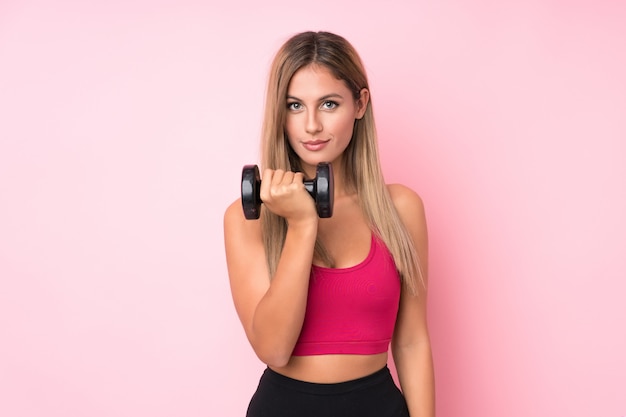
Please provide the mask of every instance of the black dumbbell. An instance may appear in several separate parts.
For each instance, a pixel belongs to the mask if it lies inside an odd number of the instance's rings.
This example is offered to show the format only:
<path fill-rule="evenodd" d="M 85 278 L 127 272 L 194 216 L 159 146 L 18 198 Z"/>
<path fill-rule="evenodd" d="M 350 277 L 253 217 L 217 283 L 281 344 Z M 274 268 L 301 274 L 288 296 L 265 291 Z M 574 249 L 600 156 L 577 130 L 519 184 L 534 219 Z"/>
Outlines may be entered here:
<path fill-rule="evenodd" d="M 334 185 L 332 165 L 329 163 L 321 163 L 317 165 L 315 179 L 311 180 L 305 180 L 304 185 L 306 189 L 315 201 L 317 211 L 319 218 L 328 218 L 332 216 L 334 197 Z M 260 187 L 261 183 L 258 166 L 256 165 L 245 165 L 242 171 L 241 193 L 244 215 L 246 219 L 258 219 L 260 215 L 260 206 L 261 202 L 260 193 Z"/>

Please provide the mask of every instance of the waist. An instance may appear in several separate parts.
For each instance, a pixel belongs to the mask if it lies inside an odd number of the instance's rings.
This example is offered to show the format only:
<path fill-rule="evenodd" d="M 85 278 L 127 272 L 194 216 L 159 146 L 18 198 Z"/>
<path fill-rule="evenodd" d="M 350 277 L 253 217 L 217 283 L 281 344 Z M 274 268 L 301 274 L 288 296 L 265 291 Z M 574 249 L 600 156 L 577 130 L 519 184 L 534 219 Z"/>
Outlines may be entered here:
<path fill-rule="evenodd" d="M 294 379 L 314 383 L 338 383 L 356 379 L 372 374 L 386 366 L 388 357 L 387 351 L 379 354 L 369 355 L 323 355 L 301 356 L 292 356 L 289 362 L 285 367 L 277 368 L 271 367 L 272 370 L 282 375 Z"/>
<path fill-rule="evenodd" d="M 389 368 L 385 365 L 384 367 L 372 373 L 362 377 L 342 382 L 334 383 L 312 383 L 307 381 L 303 381 L 291 378 L 274 371 L 268 367 L 261 378 L 265 380 L 281 386 L 287 388 L 302 392 L 321 395 L 328 394 L 341 394 L 373 386 L 392 379 Z"/>

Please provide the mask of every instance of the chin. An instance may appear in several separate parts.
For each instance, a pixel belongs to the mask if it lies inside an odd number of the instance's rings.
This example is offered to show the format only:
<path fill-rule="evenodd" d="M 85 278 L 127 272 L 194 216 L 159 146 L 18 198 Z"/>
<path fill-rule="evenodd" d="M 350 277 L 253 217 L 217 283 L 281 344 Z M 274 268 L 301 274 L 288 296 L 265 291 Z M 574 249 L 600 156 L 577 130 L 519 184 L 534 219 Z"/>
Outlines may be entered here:
<path fill-rule="evenodd" d="M 322 163 L 333 163 L 333 161 L 328 158 L 309 158 L 305 159 L 301 159 L 301 163 L 303 167 L 303 168 L 310 167 L 313 169 L 319 164 Z"/>
<path fill-rule="evenodd" d="M 329 162 L 322 155 L 316 156 L 318 155 L 299 155 L 300 162 L 302 165 L 315 166 L 320 163 L 323 162 Z"/>

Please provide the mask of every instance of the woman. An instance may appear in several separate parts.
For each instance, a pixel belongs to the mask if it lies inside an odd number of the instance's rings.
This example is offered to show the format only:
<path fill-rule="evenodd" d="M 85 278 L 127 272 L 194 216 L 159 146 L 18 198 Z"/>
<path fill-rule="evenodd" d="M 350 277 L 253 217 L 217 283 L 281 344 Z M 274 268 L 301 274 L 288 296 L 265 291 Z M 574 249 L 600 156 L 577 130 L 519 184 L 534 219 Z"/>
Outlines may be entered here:
<path fill-rule="evenodd" d="M 434 417 L 434 380 L 426 313 L 427 234 L 423 205 L 418 195 L 403 185 L 385 185 L 380 167 L 370 93 L 362 62 L 353 47 L 342 37 L 326 32 L 306 32 L 294 36 L 281 47 L 274 60 L 269 78 L 262 141 L 261 221 L 245 221 L 240 200 L 233 203 L 224 214 L 225 244 L 233 301 L 252 348 L 267 367 L 248 408 L 248 417 L 316 416 Z M 331 162 L 334 173 L 334 210 L 331 218 L 318 219 L 314 203 L 303 184 L 304 177 L 314 178 L 318 162 Z M 387 353 L 390 342 L 402 392 L 395 385 L 387 367 Z"/>

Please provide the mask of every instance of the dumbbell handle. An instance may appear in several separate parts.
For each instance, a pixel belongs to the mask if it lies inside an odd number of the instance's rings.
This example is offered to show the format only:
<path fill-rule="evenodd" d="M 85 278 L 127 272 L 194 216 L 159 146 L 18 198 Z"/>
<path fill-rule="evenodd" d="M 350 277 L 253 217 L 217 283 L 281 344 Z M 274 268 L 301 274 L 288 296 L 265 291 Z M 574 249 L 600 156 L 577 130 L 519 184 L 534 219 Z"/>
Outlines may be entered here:
<path fill-rule="evenodd" d="M 315 180 L 305 180 L 303 181 L 305 188 L 312 197 L 315 198 Z"/>
<path fill-rule="evenodd" d="M 311 196 L 311 197 L 315 198 L 315 180 L 304 180 L 303 182 L 306 190 Z M 259 181 L 259 186 L 256 190 L 256 196 L 259 201 L 262 201 L 260 197 L 260 183 Z"/>
<path fill-rule="evenodd" d="M 311 196 L 311 197 L 315 198 L 315 180 L 304 180 L 303 182 L 306 190 Z M 257 200 L 262 202 L 260 195 L 260 180 L 259 183 L 259 187 L 256 188 L 256 191 L 255 196 Z"/>

